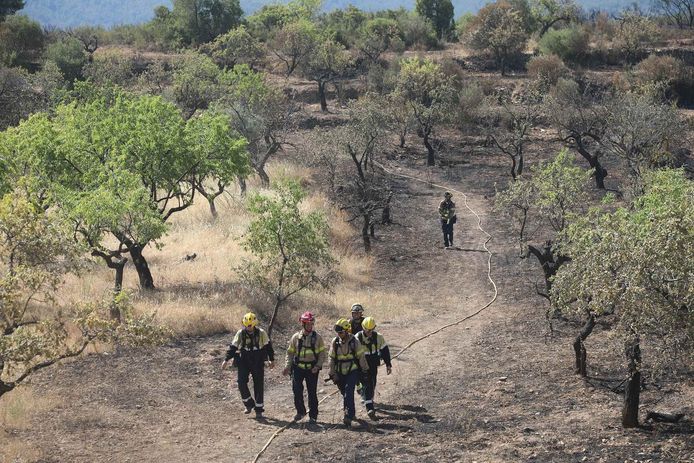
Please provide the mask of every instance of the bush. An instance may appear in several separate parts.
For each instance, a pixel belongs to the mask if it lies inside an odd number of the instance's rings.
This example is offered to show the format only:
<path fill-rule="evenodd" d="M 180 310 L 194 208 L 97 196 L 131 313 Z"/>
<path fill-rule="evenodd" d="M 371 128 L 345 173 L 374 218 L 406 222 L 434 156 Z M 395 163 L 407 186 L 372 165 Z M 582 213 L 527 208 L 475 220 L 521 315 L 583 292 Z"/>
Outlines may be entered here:
<path fill-rule="evenodd" d="M 540 40 L 538 44 L 540 51 L 543 55 L 555 55 L 565 61 L 573 62 L 577 63 L 582 61 L 587 54 L 589 45 L 589 35 L 587 31 L 574 27 L 564 29 L 547 31 Z"/>
<path fill-rule="evenodd" d="M 459 37 L 464 37 L 468 34 L 470 27 L 476 17 L 470 12 L 464 14 L 457 20 L 456 25 L 456 29 Z"/>
<path fill-rule="evenodd" d="M 5 22 L 0 23 L 0 63 L 9 66 L 20 66 L 28 69 L 32 67 L 31 65 L 37 61 L 45 45 L 45 36 L 39 23 L 35 22 L 24 16 L 13 15 L 8 17 Z"/>
<path fill-rule="evenodd" d="M 125 87 L 129 85 L 133 80 L 135 76 L 135 63 L 133 57 L 117 54 L 110 54 L 103 56 L 97 56 L 93 62 L 87 64 L 84 68 L 83 73 L 84 77 L 90 79 L 95 83 L 99 85 L 114 84 Z"/>
<path fill-rule="evenodd" d="M 560 57 L 556 55 L 548 55 L 546 56 L 537 56 L 532 58 L 526 65 L 528 73 L 532 78 L 538 81 L 544 86 L 548 87 L 556 84 L 559 79 L 567 76 L 570 72 Z"/>
<path fill-rule="evenodd" d="M 407 48 L 413 48 L 434 49 L 438 44 L 438 40 L 433 26 L 427 19 L 412 13 L 401 15 L 398 19 L 400 30 L 402 31 L 404 43 Z"/>
<path fill-rule="evenodd" d="M 82 77 L 82 71 L 88 60 L 87 54 L 84 50 L 82 43 L 77 39 L 72 37 L 67 37 L 50 45 L 47 50 L 46 55 L 47 59 L 56 64 L 67 81 L 72 81 Z"/>
<path fill-rule="evenodd" d="M 683 64 L 679 59 L 669 56 L 663 56 L 651 55 L 639 63 L 635 68 L 639 82 L 644 83 L 660 83 L 669 84 L 680 78 L 683 68 Z"/>

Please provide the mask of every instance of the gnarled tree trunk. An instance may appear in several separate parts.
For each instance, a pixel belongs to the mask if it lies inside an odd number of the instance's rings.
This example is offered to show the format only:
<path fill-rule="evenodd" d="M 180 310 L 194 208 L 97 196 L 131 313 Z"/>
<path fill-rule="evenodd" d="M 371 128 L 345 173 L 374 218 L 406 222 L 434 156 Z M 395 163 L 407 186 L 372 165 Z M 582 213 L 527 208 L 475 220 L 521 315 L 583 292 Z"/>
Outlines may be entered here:
<path fill-rule="evenodd" d="M 574 371 L 583 377 L 587 377 L 587 353 L 584 342 L 586 339 L 592 332 L 595 325 L 595 315 L 589 312 L 587 321 L 579 334 L 574 341 L 573 346 L 575 353 L 575 364 L 576 370 Z"/>
<path fill-rule="evenodd" d="M 624 402 L 622 413 L 622 423 L 625 428 L 639 427 L 638 414 L 640 396 L 641 376 L 640 369 L 641 357 L 639 336 L 635 336 L 634 338 L 628 341 L 625 350 L 625 354 L 628 361 L 628 371 L 629 377 L 626 383 L 625 389 Z"/>
<path fill-rule="evenodd" d="M 130 248 L 130 253 L 133 260 L 133 264 L 137 271 L 141 288 L 150 290 L 155 288 L 152 275 L 146 260 L 142 254 L 143 248 L 140 244 L 133 244 Z"/>

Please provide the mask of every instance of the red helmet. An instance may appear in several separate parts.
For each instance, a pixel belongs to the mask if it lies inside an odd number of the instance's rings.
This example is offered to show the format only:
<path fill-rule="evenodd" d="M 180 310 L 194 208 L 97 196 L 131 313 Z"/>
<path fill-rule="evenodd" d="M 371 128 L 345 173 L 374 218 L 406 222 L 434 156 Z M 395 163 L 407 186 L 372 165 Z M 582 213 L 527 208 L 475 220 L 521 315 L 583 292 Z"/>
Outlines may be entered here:
<path fill-rule="evenodd" d="M 308 311 L 306 311 L 301 315 L 299 319 L 301 323 L 311 322 L 311 323 L 315 322 L 315 318 L 312 312 Z"/>

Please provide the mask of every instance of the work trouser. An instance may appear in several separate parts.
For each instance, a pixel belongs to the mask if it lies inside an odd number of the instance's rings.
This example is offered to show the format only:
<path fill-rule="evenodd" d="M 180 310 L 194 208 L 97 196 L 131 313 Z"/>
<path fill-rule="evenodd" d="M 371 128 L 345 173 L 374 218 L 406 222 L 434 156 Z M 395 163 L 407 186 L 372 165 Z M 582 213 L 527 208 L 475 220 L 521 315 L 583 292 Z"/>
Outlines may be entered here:
<path fill-rule="evenodd" d="M 446 247 L 453 246 L 453 223 L 452 219 L 441 219 L 441 222 L 444 240 L 444 244 Z"/>
<path fill-rule="evenodd" d="M 264 385 L 264 363 L 262 360 L 258 361 L 250 361 L 241 359 L 238 363 L 238 374 L 237 381 L 242 400 L 247 410 L 255 409 L 257 411 L 264 411 L 263 397 Z M 248 386 L 249 376 L 252 376 L 254 393 L 252 397 Z"/>
<path fill-rule="evenodd" d="M 364 375 L 367 384 L 362 384 L 361 395 L 363 402 L 368 410 L 374 409 L 374 401 L 377 378 L 379 361 L 377 356 L 375 361 L 367 357 L 367 362 L 369 366 L 369 370 Z"/>
<path fill-rule="evenodd" d="M 356 385 L 360 380 L 361 376 L 361 371 L 357 369 L 345 375 L 337 373 L 337 385 L 343 397 L 343 406 L 346 416 L 351 419 L 355 419 L 356 415 L 354 397 L 354 393 Z"/>
<path fill-rule="evenodd" d="M 317 420 L 318 414 L 318 400 L 317 395 L 318 373 L 312 373 L 310 369 L 304 369 L 294 365 L 292 368 L 292 387 L 294 398 L 294 403 L 297 413 L 302 415 L 306 415 L 303 392 L 304 388 L 303 383 L 306 382 L 306 386 L 308 398 L 309 412 L 309 417 Z"/>

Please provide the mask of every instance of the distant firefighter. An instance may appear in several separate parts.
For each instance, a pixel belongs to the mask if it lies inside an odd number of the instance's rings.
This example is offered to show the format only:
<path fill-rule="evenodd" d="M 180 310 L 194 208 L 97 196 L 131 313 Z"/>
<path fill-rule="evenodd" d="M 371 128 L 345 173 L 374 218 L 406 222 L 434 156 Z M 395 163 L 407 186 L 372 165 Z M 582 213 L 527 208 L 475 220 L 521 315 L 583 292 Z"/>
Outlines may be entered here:
<path fill-rule="evenodd" d="M 444 195 L 444 199 L 440 202 L 438 210 L 442 227 L 444 242 L 444 246 L 447 248 L 453 246 L 453 226 L 457 220 L 455 209 L 455 204 L 451 199 L 453 194 L 447 191 Z"/>

